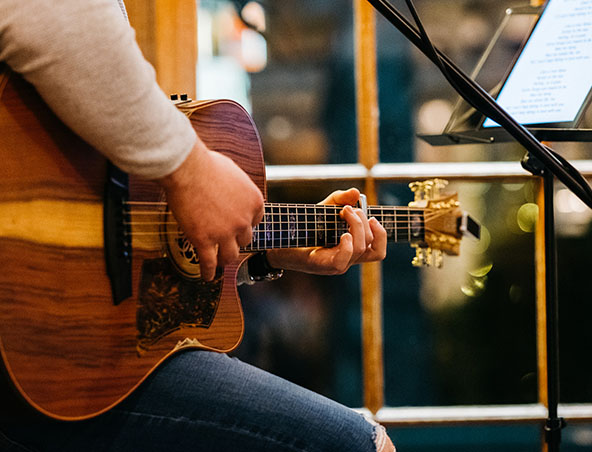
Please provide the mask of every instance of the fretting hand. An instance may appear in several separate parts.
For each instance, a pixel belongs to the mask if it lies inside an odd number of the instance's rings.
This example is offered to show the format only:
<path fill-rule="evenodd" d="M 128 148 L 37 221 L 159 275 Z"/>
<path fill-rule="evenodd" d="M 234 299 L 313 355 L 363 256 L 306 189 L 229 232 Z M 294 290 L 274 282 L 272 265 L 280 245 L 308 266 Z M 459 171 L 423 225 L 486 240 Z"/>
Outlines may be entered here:
<path fill-rule="evenodd" d="M 338 245 L 331 248 L 316 248 L 274 249 L 267 252 L 268 262 L 272 267 L 324 275 L 344 274 L 352 265 L 360 263 L 383 260 L 386 255 L 387 234 L 382 225 L 374 218 L 368 219 L 362 210 L 354 207 L 360 198 L 360 194 L 357 189 L 353 188 L 346 191 L 335 191 L 319 204 L 332 205 L 345 205 L 340 215 L 349 225 L 349 232 L 343 234 Z"/>

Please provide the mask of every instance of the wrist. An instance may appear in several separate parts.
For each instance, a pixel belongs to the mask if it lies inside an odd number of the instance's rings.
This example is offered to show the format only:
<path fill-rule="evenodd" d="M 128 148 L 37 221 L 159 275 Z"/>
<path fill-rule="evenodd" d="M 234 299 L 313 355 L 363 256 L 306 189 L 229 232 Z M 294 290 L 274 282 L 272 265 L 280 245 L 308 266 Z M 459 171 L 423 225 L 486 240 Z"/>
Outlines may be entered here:
<path fill-rule="evenodd" d="M 169 174 L 159 179 L 158 182 L 161 186 L 167 190 L 174 188 L 186 187 L 196 176 L 205 163 L 205 160 L 209 151 L 201 140 L 197 136 L 197 140 L 192 149 L 182 163 L 173 171 Z"/>
<path fill-rule="evenodd" d="M 248 271 L 251 281 L 267 281 L 279 279 L 283 274 L 283 269 L 274 267 L 269 261 L 267 252 L 263 251 L 255 254 L 248 260 Z"/>

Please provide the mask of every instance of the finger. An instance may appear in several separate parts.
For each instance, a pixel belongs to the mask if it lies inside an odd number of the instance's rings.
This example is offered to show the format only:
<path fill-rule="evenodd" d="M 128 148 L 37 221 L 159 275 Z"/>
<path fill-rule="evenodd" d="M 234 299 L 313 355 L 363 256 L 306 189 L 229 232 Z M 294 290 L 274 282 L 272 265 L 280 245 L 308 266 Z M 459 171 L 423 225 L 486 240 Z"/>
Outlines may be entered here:
<path fill-rule="evenodd" d="M 257 226 L 263 219 L 265 211 L 264 207 L 262 207 L 254 216 L 251 225 L 253 227 Z"/>
<path fill-rule="evenodd" d="M 336 205 L 355 205 L 358 201 L 360 197 L 360 193 L 358 189 L 354 188 L 351 188 L 345 191 L 339 190 L 335 191 L 322 201 L 321 200 L 320 204 Z"/>
<path fill-rule="evenodd" d="M 386 251 L 388 240 L 387 232 L 380 222 L 376 218 L 372 217 L 369 221 L 369 224 L 372 230 L 374 235 L 374 239 L 371 245 L 371 249 L 376 252 L 380 260 L 383 260 L 386 256 Z"/>
<path fill-rule="evenodd" d="M 353 236 L 349 233 L 345 233 L 340 237 L 340 241 L 338 245 L 330 250 L 333 254 L 332 259 L 332 273 L 337 274 L 342 274 L 350 268 L 351 264 L 354 247 L 353 246 Z"/>
<path fill-rule="evenodd" d="M 359 260 L 359 262 L 363 262 L 384 260 L 386 256 L 386 248 L 388 239 L 386 231 L 376 218 L 372 217 L 368 222 L 373 232 L 374 239 L 364 254 Z"/>
<path fill-rule="evenodd" d="M 364 228 L 365 248 L 367 248 L 371 244 L 374 239 L 374 235 L 370 226 L 367 218 L 363 211 L 360 209 L 354 209 L 354 211 L 360 218 L 362 222 L 362 224 Z"/>
<path fill-rule="evenodd" d="M 216 247 L 213 245 L 210 245 L 197 249 L 199 259 L 201 276 L 203 280 L 210 281 L 214 278 L 216 270 L 217 262 L 217 258 Z"/>
<path fill-rule="evenodd" d="M 238 243 L 234 240 L 230 240 L 219 244 L 218 249 L 218 260 L 217 265 L 222 267 L 231 263 L 238 259 L 239 253 L 239 247 Z"/>
<path fill-rule="evenodd" d="M 366 250 L 368 245 L 366 241 L 366 233 L 362 217 L 359 216 L 351 206 L 345 206 L 342 211 L 343 217 L 349 226 L 349 231 L 352 235 L 353 251 L 353 255 L 352 257 L 355 262 Z"/>

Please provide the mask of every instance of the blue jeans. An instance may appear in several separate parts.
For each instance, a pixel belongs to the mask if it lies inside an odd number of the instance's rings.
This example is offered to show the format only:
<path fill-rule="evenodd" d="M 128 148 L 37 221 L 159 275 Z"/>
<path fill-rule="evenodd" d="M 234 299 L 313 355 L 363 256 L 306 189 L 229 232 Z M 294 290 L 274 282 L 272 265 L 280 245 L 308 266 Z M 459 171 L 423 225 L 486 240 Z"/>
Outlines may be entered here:
<path fill-rule="evenodd" d="M 105 414 L 90 420 L 78 422 L 60 422 L 39 417 L 30 423 L 12 422 L 0 425 L 0 450 L 29 451 L 101 451 L 147 452 L 152 451 L 218 451 L 225 452 L 338 451 L 375 452 L 385 440 L 382 427 L 371 424 L 361 415 L 337 403 L 226 355 L 202 351 L 190 351 L 178 354 L 166 362 L 125 401 Z"/>

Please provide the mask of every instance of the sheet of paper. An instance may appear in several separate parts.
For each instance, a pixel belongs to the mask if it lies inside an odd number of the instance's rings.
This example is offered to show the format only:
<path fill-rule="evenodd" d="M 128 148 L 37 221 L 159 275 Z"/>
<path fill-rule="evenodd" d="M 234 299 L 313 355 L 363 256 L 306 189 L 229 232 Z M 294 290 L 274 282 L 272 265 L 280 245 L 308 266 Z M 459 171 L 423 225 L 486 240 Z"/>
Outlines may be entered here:
<path fill-rule="evenodd" d="M 498 96 L 497 102 L 521 124 L 535 124 L 569 122 L 575 119 L 592 86 L 592 0 L 552 0 L 548 4 Z M 486 127 L 498 126 L 495 122 L 488 118 L 482 126 Z"/>

